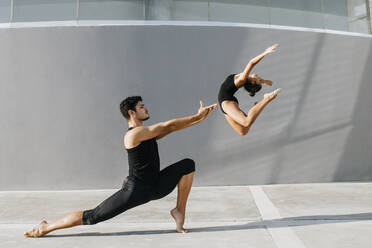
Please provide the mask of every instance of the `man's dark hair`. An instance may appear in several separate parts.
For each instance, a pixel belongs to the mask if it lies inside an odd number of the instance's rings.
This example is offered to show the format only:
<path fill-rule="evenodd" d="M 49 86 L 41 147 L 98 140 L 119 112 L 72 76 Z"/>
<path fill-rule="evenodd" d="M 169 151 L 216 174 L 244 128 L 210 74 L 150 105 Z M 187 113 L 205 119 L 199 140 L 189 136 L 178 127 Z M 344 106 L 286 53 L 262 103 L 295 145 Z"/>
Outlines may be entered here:
<path fill-rule="evenodd" d="M 259 91 L 260 89 L 261 91 L 262 86 L 258 84 L 251 80 L 252 79 L 247 78 L 245 84 L 243 85 L 246 91 L 248 91 L 249 94 L 252 98 L 255 94 L 255 93 Z"/>
<path fill-rule="evenodd" d="M 140 96 L 130 96 L 123 100 L 120 104 L 120 110 L 124 117 L 128 120 L 130 119 L 130 115 L 128 113 L 129 109 L 130 110 L 136 111 L 135 107 L 139 101 L 142 101 L 142 97 Z"/>

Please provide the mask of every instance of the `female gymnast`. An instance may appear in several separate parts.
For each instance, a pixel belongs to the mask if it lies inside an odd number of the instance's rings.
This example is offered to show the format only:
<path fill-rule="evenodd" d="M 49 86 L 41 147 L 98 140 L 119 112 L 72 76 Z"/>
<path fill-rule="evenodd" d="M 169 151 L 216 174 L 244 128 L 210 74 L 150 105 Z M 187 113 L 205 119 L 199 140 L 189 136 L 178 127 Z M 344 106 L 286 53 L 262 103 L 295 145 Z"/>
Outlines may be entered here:
<path fill-rule="evenodd" d="M 259 62 L 267 55 L 273 53 L 278 46 L 278 44 L 274 44 L 266 49 L 263 53 L 255 57 L 248 63 L 243 72 L 229 75 L 222 84 L 218 95 L 218 99 L 221 109 L 224 114 L 227 121 L 239 134 L 246 135 L 250 129 L 250 128 L 258 116 L 268 103 L 272 101 L 282 90 L 279 88 L 272 92 L 264 95 L 263 100 L 256 102 L 246 115 L 239 107 L 238 101 L 234 94 L 242 85 L 248 92 L 251 97 L 262 88 L 262 84 L 266 84 L 272 87 L 272 81 L 263 79 L 256 74 L 250 74 L 254 66 Z"/>

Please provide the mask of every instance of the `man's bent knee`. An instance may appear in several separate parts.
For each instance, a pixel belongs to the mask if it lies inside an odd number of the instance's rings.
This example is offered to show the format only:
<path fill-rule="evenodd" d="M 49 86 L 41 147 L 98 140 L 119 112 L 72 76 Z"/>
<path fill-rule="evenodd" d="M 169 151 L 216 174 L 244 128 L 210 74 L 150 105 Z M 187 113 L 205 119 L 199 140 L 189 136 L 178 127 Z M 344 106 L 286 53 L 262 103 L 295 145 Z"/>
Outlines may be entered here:
<path fill-rule="evenodd" d="M 191 158 L 187 158 L 182 160 L 184 169 L 185 169 L 184 174 L 185 175 L 186 175 L 195 171 L 195 164 L 194 160 L 190 159 Z"/>

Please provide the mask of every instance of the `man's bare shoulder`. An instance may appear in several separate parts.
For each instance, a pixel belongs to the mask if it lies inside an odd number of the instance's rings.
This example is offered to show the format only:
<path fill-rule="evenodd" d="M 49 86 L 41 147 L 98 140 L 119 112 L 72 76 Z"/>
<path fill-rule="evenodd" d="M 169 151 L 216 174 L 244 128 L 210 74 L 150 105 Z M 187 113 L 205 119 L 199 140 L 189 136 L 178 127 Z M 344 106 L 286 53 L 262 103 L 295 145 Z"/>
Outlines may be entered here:
<path fill-rule="evenodd" d="M 141 142 L 141 140 L 139 138 L 140 134 L 145 131 L 148 127 L 146 126 L 138 126 L 140 127 L 136 127 L 126 132 L 126 133 L 124 136 L 124 142 L 125 148 L 129 149 L 138 146 Z"/>
<path fill-rule="evenodd" d="M 128 131 L 124 138 L 125 147 L 127 148 L 134 147 L 138 145 L 143 141 L 158 137 L 163 135 L 172 131 L 172 126 L 170 121 L 166 121 L 168 122 L 160 122 L 156 124 L 149 126 L 139 126 L 132 129 Z"/>

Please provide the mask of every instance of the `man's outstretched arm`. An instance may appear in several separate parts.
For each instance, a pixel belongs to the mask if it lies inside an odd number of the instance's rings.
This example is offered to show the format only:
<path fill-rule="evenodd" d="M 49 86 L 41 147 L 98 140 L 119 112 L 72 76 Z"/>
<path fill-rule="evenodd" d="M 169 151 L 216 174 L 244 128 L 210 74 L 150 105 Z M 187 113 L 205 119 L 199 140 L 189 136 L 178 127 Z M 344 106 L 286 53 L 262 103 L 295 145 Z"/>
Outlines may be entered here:
<path fill-rule="evenodd" d="M 217 107 L 217 103 L 212 105 L 204 107 L 203 103 L 200 102 L 201 105 L 197 114 L 192 115 L 180 118 L 173 119 L 165 122 L 161 122 L 150 126 L 143 126 L 133 129 L 132 134 L 132 144 L 137 145 L 143 141 L 156 137 L 158 139 L 159 139 L 169 134 L 169 133 L 183 129 L 199 123 L 208 117 L 211 112 Z"/>
<path fill-rule="evenodd" d="M 201 122 L 208 117 L 211 112 L 217 107 L 217 104 L 214 104 L 207 107 L 204 107 L 203 103 L 204 102 L 200 101 L 200 107 L 197 115 L 199 115 L 202 111 L 206 111 L 203 109 L 207 109 L 208 112 L 202 117 L 200 118 L 196 118 L 196 120 L 189 120 L 183 118 L 193 117 L 189 116 L 181 118 L 170 120 L 170 125 L 174 125 L 168 131 L 156 136 L 157 141 L 158 140 L 164 137 L 174 131 L 176 131 L 192 126 Z"/>

